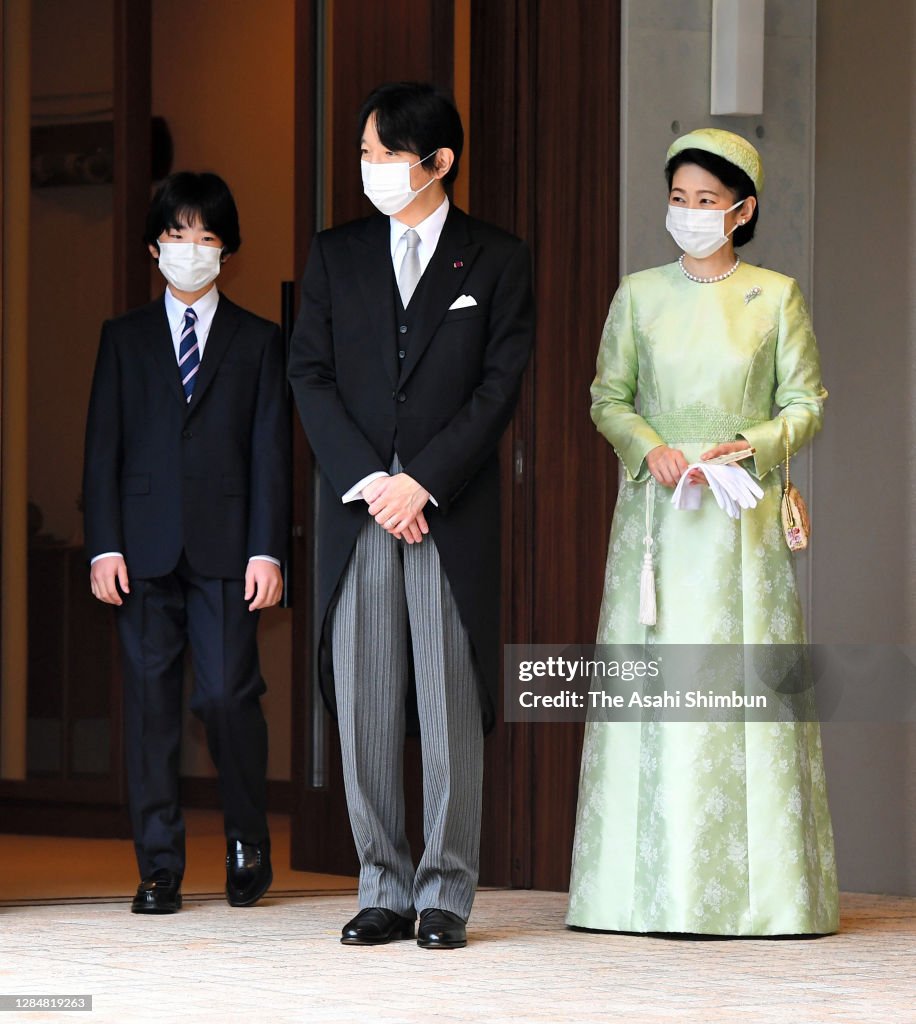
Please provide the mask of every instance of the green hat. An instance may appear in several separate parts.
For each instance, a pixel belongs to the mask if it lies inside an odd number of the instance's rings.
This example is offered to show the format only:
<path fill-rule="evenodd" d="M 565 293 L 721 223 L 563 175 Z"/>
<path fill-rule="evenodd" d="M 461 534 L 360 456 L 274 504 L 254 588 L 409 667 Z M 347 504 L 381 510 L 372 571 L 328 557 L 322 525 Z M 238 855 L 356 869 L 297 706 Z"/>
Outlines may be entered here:
<path fill-rule="evenodd" d="M 762 164 L 759 153 L 751 143 L 737 134 L 721 129 L 708 127 L 697 129 L 680 137 L 669 147 L 666 158 L 666 162 L 679 153 L 688 149 L 698 149 L 717 155 L 744 171 L 753 183 L 758 194 L 763 191 L 764 177 Z"/>

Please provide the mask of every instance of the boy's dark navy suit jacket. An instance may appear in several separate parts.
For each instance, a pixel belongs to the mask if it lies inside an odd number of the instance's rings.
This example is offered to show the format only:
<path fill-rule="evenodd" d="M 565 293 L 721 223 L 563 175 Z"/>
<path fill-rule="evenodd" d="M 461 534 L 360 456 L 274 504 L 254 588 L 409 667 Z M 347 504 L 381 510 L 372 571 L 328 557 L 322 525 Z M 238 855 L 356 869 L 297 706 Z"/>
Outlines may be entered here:
<path fill-rule="evenodd" d="M 87 425 L 84 473 L 86 550 L 90 558 L 108 551 L 124 553 L 129 577 L 143 579 L 164 576 L 176 568 L 183 551 L 192 569 L 202 576 L 227 579 L 243 578 L 251 555 L 269 555 L 283 561 L 288 546 L 289 430 L 284 344 L 277 326 L 240 308 L 221 293 L 190 402 L 185 401 L 163 298 L 104 323 L 92 388 Z"/>

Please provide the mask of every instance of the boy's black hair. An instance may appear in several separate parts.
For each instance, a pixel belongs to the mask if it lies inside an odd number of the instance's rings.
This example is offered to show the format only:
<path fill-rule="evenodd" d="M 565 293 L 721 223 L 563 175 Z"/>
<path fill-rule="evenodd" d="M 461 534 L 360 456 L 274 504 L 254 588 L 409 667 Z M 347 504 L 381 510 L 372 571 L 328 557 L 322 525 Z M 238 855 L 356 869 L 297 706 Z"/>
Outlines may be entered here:
<path fill-rule="evenodd" d="M 366 123 L 371 115 L 375 114 L 375 125 L 380 140 L 389 150 L 412 153 L 423 160 L 423 165 L 428 171 L 435 167 L 435 151 L 441 148 L 451 149 L 455 155 L 453 165 L 442 180 L 447 186 L 457 178 L 460 157 L 463 149 L 464 135 L 460 116 L 449 94 L 427 83 L 409 82 L 394 82 L 380 85 L 371 92 L 362 105 L 358 117 L 358 138 L 362 138 Z"/>
<path fill-rule="evenodd" d="M 665 173 L 669 194 L 675 172 L 683 165 L 692 164 L 699 166 L 717 178 L 733 195 L 735 202 L 751 197 L 757 198 L 755 186 L 748 175 L 733 163 L 717 155 L 700 149 L 685 149 L 673 156 L 665 165 Z M 732 234 L 733 243 L 736 248 L 750 242 L 754 235 L 759 212 L 759 200 L 752 216 L 744 225 L 739 225 Z"/>
<path fill-rule="evenodd" d="M 166 229 L 179 229 L 199 220 L 203 227 L 219 237 L 223 243 L 223 255 L 235 253 L 241 245 L 238 212 L 231 192 L 223 179 L 214 173 L 183 171 L 172 174 L 165 178 L 153 196 L 147 216 L 144 240 L 158 249 L 158 238 Z"/>

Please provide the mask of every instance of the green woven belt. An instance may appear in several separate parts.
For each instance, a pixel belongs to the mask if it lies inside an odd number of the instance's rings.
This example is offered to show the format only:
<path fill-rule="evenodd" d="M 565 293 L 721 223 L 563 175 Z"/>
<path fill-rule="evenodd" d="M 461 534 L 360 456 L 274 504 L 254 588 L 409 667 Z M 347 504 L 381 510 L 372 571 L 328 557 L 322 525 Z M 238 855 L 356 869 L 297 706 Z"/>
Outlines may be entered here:
<path fill-rule="evenodd" d="M 716 442 L 732 440 L 740 432 L 767 420 L 746 417 L 698 403 L 693 405 L 670 411 L 644 416 L 646 420 L 667 444 L 695 442 Z"/>

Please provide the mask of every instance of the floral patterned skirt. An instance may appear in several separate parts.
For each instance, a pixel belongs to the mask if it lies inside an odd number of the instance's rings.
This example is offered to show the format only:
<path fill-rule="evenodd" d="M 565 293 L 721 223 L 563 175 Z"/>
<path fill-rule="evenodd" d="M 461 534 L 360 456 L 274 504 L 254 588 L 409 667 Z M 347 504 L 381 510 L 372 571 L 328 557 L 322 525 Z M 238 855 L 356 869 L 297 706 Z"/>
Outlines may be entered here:
<path fill-rule="evenodd" d="M 584 745 L 567 924 L 605 930 L 733 935 L 824 934 L 838 929 L 838 897 L 833 841 L 818 722 L 589 722 Z M 764 481 L 765 499 L 736 522 L 725 515 L 706 490 L 699 511 L 676 511 L 670 504 L 671 490 L 654 488 L 652 528 L 658 611 L 655 628 L 638 624 L 639 585 L 646 517 L 646 484 L 624 483 L 620 489 L 611 535 L 597 643 L 754 644 L 804 643 L 804 629 L 791 558 L 778 525 L 780 482 L 775 472 Z M 688 461 L 700 454 L 687 449 Z"/>

